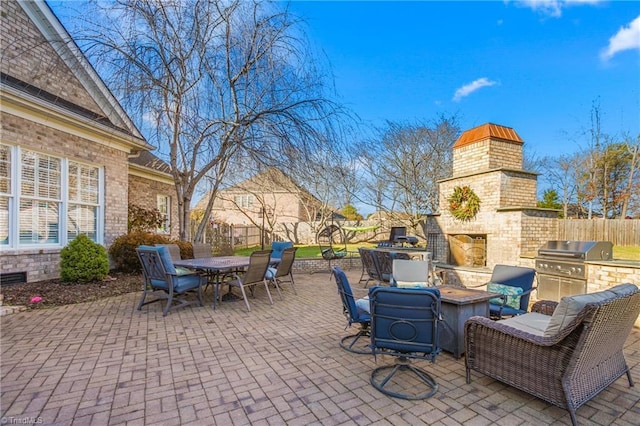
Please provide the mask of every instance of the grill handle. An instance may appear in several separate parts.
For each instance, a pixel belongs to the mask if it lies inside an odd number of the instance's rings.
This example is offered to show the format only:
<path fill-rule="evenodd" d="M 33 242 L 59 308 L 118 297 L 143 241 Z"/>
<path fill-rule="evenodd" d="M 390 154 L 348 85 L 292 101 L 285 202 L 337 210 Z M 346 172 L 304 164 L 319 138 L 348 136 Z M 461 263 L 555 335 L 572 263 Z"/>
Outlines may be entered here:
<path fill-rule="evenodd" d="M 584 253 L 567 252 L 557 251 L 553 251 L 539 250 L 539 255 L 570 258 L 581 258 L 583 254 Z"/>

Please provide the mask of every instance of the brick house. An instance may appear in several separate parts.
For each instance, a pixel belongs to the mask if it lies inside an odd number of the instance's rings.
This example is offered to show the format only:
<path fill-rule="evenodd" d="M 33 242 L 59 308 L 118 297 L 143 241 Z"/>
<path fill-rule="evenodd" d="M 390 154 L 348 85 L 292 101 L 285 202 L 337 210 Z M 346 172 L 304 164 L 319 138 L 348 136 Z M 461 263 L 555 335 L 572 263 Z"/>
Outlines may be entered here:
<path fill-rule="evenodd" d="M 59 252 L 70 240 L 83 233 L 107 248 L 117 236 L 127 233 L 127 203 L 131 202 L 148 207 L 164 206 L 169 220 L 176 204 L 171 202 L 175 195 L 170 175 L 160 161 L 147 152 L 152 146 L 148 144 L 45 2 L 39 1 L 1 1 L 0 6 L 1 42 L 0 131 L 0 278 L 3 282 L 38 281 L 59 276 Z M 174 231 L 168 221 L 167 232 Z"/>
<path fill-rule="evenodd" d="M 292 179 L 281 171 L 275 168 L 270 168 L 265 171 L 228 188 L 222 190 L 217 194 L 211 213 L 214 221 L 237 225 L 261 224 L 264 211 L 265 227 L 275 229 L 277 224 L 284 223 L 293 223 L 314 221 L 323 206 L 322 202 L 301 187 Z M 210 196 L 208 192 L 196 205 L 194 210 L 204 211 Z"/>

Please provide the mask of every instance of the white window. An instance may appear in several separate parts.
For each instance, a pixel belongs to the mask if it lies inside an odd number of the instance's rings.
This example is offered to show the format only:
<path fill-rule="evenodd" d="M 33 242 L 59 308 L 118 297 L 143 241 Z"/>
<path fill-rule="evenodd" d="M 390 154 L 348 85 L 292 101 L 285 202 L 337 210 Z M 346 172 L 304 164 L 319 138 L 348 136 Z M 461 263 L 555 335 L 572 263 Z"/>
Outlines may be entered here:
<path fill-rule="evenodd" d="M 24 150 L 21 156 L 20 190 L 19 197 L 19 244 L 33 244 L 60 243 L 59 229 L 60 217 L 60 210 L 62 202 L 61 185 L 61 159 L 30 151 Z"/>
<path fill-rule="evenodd" d="M 239 208 L 250 208 L 253 206 L 254 202 L 254 196 L 252 195 L 238 195 L 234 197 L 235 203 Z"/>
<path fill-rule="evenodd" d="M 5 145 L 0 145 L 0 245 L 9 245 L 9 207 L 12 197 L 12 182 L 11 151 L 9 147 Z"/>
<path fill-rule="evenodd" d="M 98 243 L 102 243 L 103 201 L 103 173 L 101 168 L 16 147 L 0 145 L 0 245 L 19 247 L 38 245 L 49 245 L 64 246 L 71 240 L 81 234 L 87 235 L 90 239 Z"/>
<path fill-rule="evenodd" d="M 88 166 L 73 162 L 69 162 L 68 184 L 69 198 L 67 229 L 68 239 L 71 240 L 81 234 L 87 235 L 91 240 L 96 241 L 98 226 L 99 196 L 100 194 L 100 183 L 99 168 Z"/>
<path fill-rule="evenodd" d="M 158 233 L 163 233 L 170 234 L 170 197 L 163 195 L 157 195 L 157 208 L 161 215 L 163 220 L 161 225 L 158 229 Z"/>

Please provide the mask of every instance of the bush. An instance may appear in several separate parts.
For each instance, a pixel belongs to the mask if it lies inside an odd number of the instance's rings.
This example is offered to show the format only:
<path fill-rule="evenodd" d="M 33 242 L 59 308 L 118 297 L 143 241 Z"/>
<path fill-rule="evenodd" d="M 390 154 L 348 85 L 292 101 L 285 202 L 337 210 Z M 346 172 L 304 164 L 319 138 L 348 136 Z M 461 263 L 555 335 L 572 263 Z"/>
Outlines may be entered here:
<path fill-rule="evenodd" d="M 141 272 L 141 265 L 136 252 L 136 248 L 141 245 L 168 244 L 169 240 L 163 236 L 147 232 L 142 232 L 138 231 L 129 233 L 116 238 L 114 242 L 109 249 L 109 255 L 116 269 L 123 272 Z"/>
<path fill-rule="evenodd" d="M 78 283 L 86 283 L 103 279 L 109 274 L 109 263 L 106 249 L 102 246 L 92 241 L 85 235 L 79 235 L 63 248 L 60 255 L 61 259 L 61 279 L 63 282 Z"/>

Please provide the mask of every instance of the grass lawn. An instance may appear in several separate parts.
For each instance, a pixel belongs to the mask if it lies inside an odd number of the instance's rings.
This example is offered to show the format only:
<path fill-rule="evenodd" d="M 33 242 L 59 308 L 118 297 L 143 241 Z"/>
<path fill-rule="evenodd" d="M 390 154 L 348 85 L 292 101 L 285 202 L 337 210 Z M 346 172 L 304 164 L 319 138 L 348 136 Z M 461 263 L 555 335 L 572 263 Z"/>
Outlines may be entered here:
<path fill-rule="evenodd" d="M 321 257 L 320 249 L 318 245 L 297 245 L 296 258 L 306 258 Z M 377 245 L 374 243 L 361 243 L 359 244 L 347 244 L 347 250 L 357 252 L 359 247 L 369 247 L 373 248 Z M 234 251 L 234 255 L 249 256 L 252 252 L 260 249 L 260 247 L 254 247 Z M 269 249 L 271 246 L 265 246 L 265 249 Z M 341 246 L 335 247 L 337 248 Z"/>
<path fill-rule="evenodd" d="M 640 246 L 613 246 L 613 258 L 616 259 L 633 260 L 640 261 Z"/>
<path fill-rule="evenodd" d="M 614 246 L 613 251 L 613 258 L 619 260 L 640 260 L 640 246 Z M 318 245 L 299 245 L 296 254 L 296 258 L 306 258 L 321 257 L 320 250 Z M 347 244 L 347 250 L 357 252 L 358 247 L 375 247 L 376 243 L 362 243 L 358 244 Z M 235 255 L 248 256 L 254 251 L 260 249 L 260 247 L 253 247 L 235 251 Z M 268 245 L 265 249 L 270 249 Z"/>

